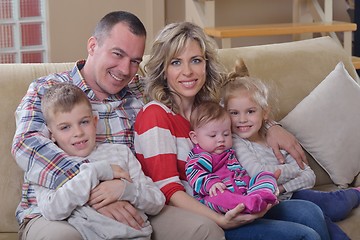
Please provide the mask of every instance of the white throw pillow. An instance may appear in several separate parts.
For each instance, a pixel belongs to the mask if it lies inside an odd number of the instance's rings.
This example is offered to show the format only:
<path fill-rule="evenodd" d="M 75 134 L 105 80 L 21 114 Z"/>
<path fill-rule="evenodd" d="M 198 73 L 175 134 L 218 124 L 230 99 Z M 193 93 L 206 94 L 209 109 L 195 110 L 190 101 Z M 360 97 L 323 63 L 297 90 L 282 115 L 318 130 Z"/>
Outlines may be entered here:
<path fill-rule="evenodd" d="M 333 182 L 341 187 L 347 187 L 359 173 L 360 169 L 360 87 L 347 72 L 341 61 L 330 74 L 305 98 L 285 117 L 280 122 L 284 128 L 294 134 L 304 148 L 325 170 L 329 175 Z"/>

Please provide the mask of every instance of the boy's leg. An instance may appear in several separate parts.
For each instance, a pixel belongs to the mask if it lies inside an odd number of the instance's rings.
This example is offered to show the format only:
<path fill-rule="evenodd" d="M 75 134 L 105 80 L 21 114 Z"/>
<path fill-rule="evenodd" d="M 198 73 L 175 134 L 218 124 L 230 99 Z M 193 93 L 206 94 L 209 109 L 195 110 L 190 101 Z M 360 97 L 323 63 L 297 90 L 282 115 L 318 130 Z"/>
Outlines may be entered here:
<path fill-rule="evenodd" d="M 83 240 L 79 232 L 66 221 L 50 221 L 40 216 L 29 221 L 24 228 L 21 234 L 21 240 L 62 240 L 66 239 L 77 240 Z"/>
<path fill-rule="evenodd" d="M 159 214 L 155 216 L 150 216 L 149 219 L 153 229 L 152 240 L 167 240 L 180 239 L 203 240 L 207 239 L 212 240 L 225 240 L 224 232 L 216 223 L 209 219 L 205 217 L 190 212 L 186 210 L 171 206 L 166 205 Z"/>

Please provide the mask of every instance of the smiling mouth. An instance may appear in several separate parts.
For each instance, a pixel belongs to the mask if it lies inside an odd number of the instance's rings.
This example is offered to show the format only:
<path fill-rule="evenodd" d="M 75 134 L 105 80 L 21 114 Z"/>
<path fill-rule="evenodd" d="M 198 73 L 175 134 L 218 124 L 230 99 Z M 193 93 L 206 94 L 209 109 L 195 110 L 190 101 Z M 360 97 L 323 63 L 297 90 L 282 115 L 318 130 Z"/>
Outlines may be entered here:
<path fill-rule="evenodd" d="M 119 81 L 123 81 L 124 79 L 125 78 L 120 78 L 113 74 L 114 73 L 109 72 L 110 76 L 116 80 Z"/>
<path fill-rule="evenodd" d="M 82 140 L 84 141 L 80 141 L 72 144 L 73 146 L 77 146 L 82 145 L 87 143 L 87 140 Z"/>
<path fill-rule="evenodd" d="M 181 84 L 188 88 L 191 87 L 192 87 L 196 84 L 196 80 L 191 80 L 193 81 L 180 81 Z"/>

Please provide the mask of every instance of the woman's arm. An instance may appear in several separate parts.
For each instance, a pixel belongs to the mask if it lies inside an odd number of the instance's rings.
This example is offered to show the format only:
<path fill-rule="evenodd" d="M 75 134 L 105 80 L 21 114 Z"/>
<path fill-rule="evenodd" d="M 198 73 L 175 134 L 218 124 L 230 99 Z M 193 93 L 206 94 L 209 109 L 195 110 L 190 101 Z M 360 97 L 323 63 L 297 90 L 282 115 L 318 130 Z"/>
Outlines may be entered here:
<path fill-rule="evenodd" d="M 241 226 L 250 223 L 255 220 L 264 216 L 271 206 L 269 205 L 267 209 L 261 212 L 254 214 L 241 214 L 245 207 L 243 204 L 240 204 L 235 208 L 227 212 L 225 215 L 217 213 L 195 199 L 193 197 L 182 191 L 176 191 L 172 196 L 170 200 L 169 205 L 171 205 L 188 210 L 211 219 L 221 227 L 224 229 L 229 229 Z"/>

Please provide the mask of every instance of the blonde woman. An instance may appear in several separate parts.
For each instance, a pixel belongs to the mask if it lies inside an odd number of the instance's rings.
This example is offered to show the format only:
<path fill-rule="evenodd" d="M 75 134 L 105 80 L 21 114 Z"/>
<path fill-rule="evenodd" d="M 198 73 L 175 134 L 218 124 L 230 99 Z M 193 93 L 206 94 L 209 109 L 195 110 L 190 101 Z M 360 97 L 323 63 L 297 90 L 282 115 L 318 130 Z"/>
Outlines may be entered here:
<path fill-rule="evenodd" d="M 323 215 L 320 209 L 314 204 L 304 201 L 290 201 L 265 210 L 256 214 L 242 214 L 244 206 L 240 204 L 225 214 L 218 213 L 197 201 L 191 196 L 192 190 L 186 180 L 185 165 L 187 156 L 193 146 L 189 136 L 190 128 L 189 120 L 192 109 L 202 101 L 207 100 L 219 101 L 219 90 L 222 83 L 222 74 L 223 70 L 218 60 L 214 44 L 204 33 L 200 27 L 188 22 L 168 24 L 158 35 L 152 47 L 149 61 L 146 67 L 148 76 L 146 80 L 146 93 L 152 101 L 146 104 L 139 113 L 135 122 L 135 151 L 146 175 L 150 176 L 165 195 L 167 205 L 183 209 L 185 223 L 203 223 L 198 227 L 204 239 L 218 239 L 224 236 L 222 229 L 224 229 L 226 239 L 264 239 L 266 233 L 266 239 L 329 239 Z M 272 132 L 276 131 L 284 136 L 289 136 L 287 132 L 279 127 L 274 128 Z M 176 228 L 170 219 L 166 226 L 170 229 Z M 284 142 L 289 141 L 289 138 L 279 138 Z M 174 239 L 182 238 L 174 235 Z M 187 228 L 181 231 L 186 232 Z M 261 219 L 265 215 L 266 219 Z"/>

